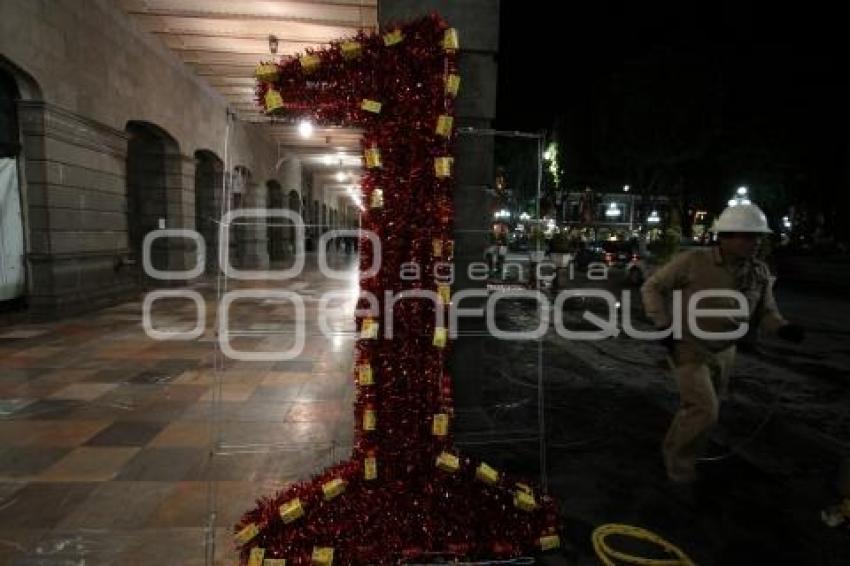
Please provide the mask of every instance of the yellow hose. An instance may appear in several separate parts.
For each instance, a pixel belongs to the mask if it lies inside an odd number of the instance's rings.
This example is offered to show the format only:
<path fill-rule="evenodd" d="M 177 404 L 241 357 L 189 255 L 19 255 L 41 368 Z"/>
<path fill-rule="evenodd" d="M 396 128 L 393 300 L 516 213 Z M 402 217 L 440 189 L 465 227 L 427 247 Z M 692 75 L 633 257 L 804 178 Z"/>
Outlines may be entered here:
<path fill-rule="evenodd" d="M 593 531 L 592 540 L 595 552 L 602 563 L 606 566 L 617 566 L 617 561 L 624 563 L 646 566 L 694 566 L 694 562 L 679 548 L 657 535 L 643 528 L 622 524 L 604 524 Z M 612 548 L 606 543 L 606 538 L 612 535 L 627 537 L 647 541 L 662 548 L 670 555 L 676 557 L 671 559 L 651 559 L 633 556 L 623 553 Z"/>

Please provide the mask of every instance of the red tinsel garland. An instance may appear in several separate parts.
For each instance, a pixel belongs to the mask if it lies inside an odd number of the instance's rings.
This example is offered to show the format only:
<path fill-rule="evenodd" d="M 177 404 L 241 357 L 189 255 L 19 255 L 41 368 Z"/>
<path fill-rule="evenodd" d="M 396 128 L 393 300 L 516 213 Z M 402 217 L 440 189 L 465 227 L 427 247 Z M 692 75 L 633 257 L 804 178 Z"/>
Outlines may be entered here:
<path fill-rule="evenodd" d="M 433 420 L 437 414 L 452 416 L 452 386 L 445 364 L 450 348 L 435 346 L 435 306 L 430 300 L 408 299 L 397 302 L 393 310 L 394 339 L 383 338 L 385 304 L 375 316 L 379 329 L 377 339 L 360 338 L 356 348 L 355 444 L 351 459 L 322 472 L 319 476 L 259 501 L 256 508 L 245 514 L 236 529 L 243 563 L 248 563 L 251 549 L 263 548 L 265 558 L 283 558 L 290 564 L 322 563 L 322 556 L 312 556 L 316 548 L 333 548 L 334 564 L 390 564 L 436 556 L 473 559 L 514 557 L 541 551 L 541 537 L 557 535 L 557 508 L 549 497 L 537 497 L 532 510 L 521 510 L 514 499 L 524 489 L 502 474 L 491 484 L 476 478 L 477 464 L 461 457 L 456 472 L 440 470 L 435 464 L 440 453 L 456 454 L 450 432 L 435 436 Z M 453 208 L 451 174 L 438 177 L 438 159 L 450 156 L 454 130 L 438 131 L 438 117 L 453 115 L 454 97 L 446 85 L 449 76 L 457 74 L 455 32 L 436 14 L 389 30 L 391 35 L 361 35 L 274 65 L 258 86 L 257 95 L 267 111 L 321 123 L 363 128 L 364 163 L 362 227 L 378 234 L 382 244 L 381 269 L 375 277 L 361 278 L 360 287 L 383 301 L 385 291 L 423 290 L 439 291 L 432 274 L 436 262 L 451 261 Z M 421 266 L 422 279 L 410 281 L 400 278 L 402 265 L 409 262 Z M 372 264 L 372 248 L 365 238 L 360 243 L 362 273 Z M 345 481 L 341 495 L 325 495 L 322 487 L 336 478 Z M 360 383 L 358 366 L 369 364 L 373 384 Z M 376 465 L 377 478 L 365 479 L 365 462 Z M 373 193 L 382 190 L 383 206 L 372 207 Z M 280 509 L 293 504 L 285 523 Z M 266 96 L 271 89 L 281 95 L 281 101 Z M 361 332 L 365 319 L 358 316 L 357 329 Z M 369 306 L 361 300 L 359 310 Z"/>

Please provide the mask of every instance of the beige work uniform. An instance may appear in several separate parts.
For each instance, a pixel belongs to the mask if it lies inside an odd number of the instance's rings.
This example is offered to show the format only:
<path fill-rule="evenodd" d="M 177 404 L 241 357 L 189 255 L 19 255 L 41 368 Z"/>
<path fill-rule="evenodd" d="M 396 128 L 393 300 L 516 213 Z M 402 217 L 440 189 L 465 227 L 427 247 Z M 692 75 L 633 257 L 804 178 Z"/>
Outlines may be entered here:
<path fill-rule="evenodd" d="M 682 292 L 682 340 L 677 342 L 672 354 L 673 373 L 680 391 L 680 406 L 667 433 L 663 446 L 668 476 L 674 481 L 687 482 L 696 478 L 695 465 L 702 445 L 718 419 L 719 397 L 725 393 L 735 356 L 735 342 L 731 340 L 710 340 L 696 336 L 688 324 L 689 300 L 696 292 L 704 290 L 737 290 L 747 298 L 746 314 L 740 317 L 696 318 L 696 328 L 709 332 L 733 331 L 743 322 L 756 326 L 759 331 L 772 333 L 786 323 L 778 311 L 772 292 L 768 266 L 759 260 L 744 260 L 734 264 L 724 260 L 717 246 L 680 253 L 650 277 L 641 288 L 644 310 L 657 326 L 667 328 L 672 322 L 672 297 L 675 290 Z M 729 309 L 737 307 L 739 303 L 731 298 L 710 297 L 699 300 L 698 309 Z"/>

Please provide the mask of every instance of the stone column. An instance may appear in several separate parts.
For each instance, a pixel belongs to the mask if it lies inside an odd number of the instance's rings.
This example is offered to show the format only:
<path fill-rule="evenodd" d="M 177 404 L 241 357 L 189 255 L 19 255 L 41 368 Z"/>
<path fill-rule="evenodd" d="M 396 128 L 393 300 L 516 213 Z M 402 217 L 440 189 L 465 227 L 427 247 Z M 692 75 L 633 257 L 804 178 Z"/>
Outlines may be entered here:
<path fill-rule="evenodd" d="M 192 157 L 177 154 L 165 156 L 166 212 L 166 228 L 196 230 L 195 202 L 195 176 L 196 160 Z M 195 243 L 185 238 L 167 238 L 168 258 L 169 270 L 185 270 L 193 268 L 197 261 L 197 248 Z"/>
<path fill-rule="evenodd" d="M 139 289 L 138 273 L 128 263 L 130 255 L 126 212 L 126 155 L 128 138 L 126 134 L 56 106 L 42 102 L 20 101 L 18 109 L 23 137 L 23 156 L 21 162 L 21 183 L 23 200 L 28 278 L 28 304 L 33 315 L 47 317 L 78 312 L 112 304 L 126 298 Z"/>
<path fill-rule="evenodd" d="M 241 235 L 239 243 L 240 249 L 239 266 L 243 269 L 263 270 L 269 268 L 267 219 L 263 217 L 254 218 L 247 217 L 236 220 L 240 224 L 245 224 L 238 227 Z M 259 183 L 249 182 L 243 198 L 242 208 L 248 209 L 255 208 L 265 210 L 267 201 L 267 187 L 265 183 Z"/>
<path fill-rule="evenodd" d="M 409 20 L 435 12 L 439 13 L 453 27 L 458 29 L 461 47 L 459 62 L 461 84 L 456 107 L 456 123 L 458 127 L 490 128 L 496 112 L 497 69 L 496 56 L 498 48 L 499 20 L 499 0 L 379 0 L 379 20 L 382 25 Z M 455 251 L 454 264 L 456 273 L 453 291 L 485 287 L 485 283 L 468 278 L 468 268 L 471 263 L 484 261 L 484 253 L 488 245 L 492 221 L 494 165 L 494 137 L 460 134 L 455 147 Z M 488 377 L 482 374 L 481 356 L 486 355 L 488 341 L 479 337 L 461 337 L 454 341 L 450 365 L 455 384 L 457 406 L 468 408 L 459 427 L 467 431 L 490 427 L 489 421 L 483 413 L 480 382 Z M 484 318 L 477 320 L 461 319 L 461 330 L 483 336 L 486 329 Z M 482 306 L 484 301 L 465 300 L 462 306 L 467 309 Z"/>

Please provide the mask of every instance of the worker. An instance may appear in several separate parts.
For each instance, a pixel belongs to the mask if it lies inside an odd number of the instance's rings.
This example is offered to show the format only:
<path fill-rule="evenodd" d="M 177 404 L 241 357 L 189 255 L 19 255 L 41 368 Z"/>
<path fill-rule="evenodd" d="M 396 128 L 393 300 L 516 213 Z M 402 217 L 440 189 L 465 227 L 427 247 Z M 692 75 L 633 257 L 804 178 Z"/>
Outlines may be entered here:
<path fill-rule="evenodd" d="M 762 236 L 772 233 L 762 211 L 753 204 L 738 204 L 723 211 L 714 228 L 718 236 L 719 245 L 680 253 L 650 277 L 641 288 L 644 310 L 658 329 L 667 329 L 673 322 L 672 296 L 680 289 L 683 319 L 679 338 L 669 335 L 664 341 L 668 349 L 668 357 L 680 394 L 680 406 L 664 439 L 663 452 L 668 479 L 678 484 L 691 484 L 697 479 L 696 462 L 709 433 L 717 422 L 720 397 L 725 393 L 736 352 L 735 340 L 704 337 L 705 332 L 729 332 L 740 328 L 742 323 L 753 325 L 760 331 L 797 344 L 804 339 L 804 329 L 783 319 L 773 298 L 770 274 L 767 265 L 755 257 Z M 689 323 L 689 300 L 696 292 L 709 290 L 739 291 L 747 301 L 738 301 L 732 297 L 706 297 L 694 305 L 694 315 L 698 315 L 695 309 L 732 309 L 741 306 L 746 315 L 742 317 L 707 315 L 695 318 L 695 329 Z"/>

